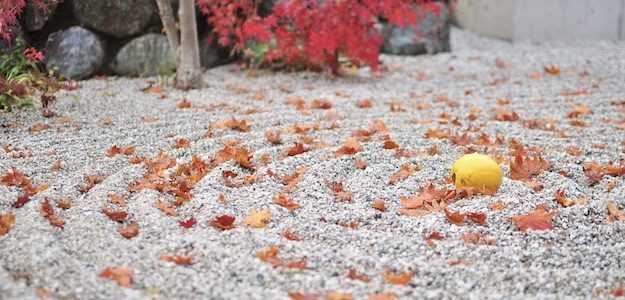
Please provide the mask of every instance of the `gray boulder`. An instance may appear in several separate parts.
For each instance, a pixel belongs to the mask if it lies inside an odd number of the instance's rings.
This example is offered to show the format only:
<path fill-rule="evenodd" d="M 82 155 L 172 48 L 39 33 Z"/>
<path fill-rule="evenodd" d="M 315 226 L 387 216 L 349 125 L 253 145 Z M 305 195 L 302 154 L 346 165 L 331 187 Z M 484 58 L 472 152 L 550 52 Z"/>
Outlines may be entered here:
<path fill-rule="evenodd" d="M 87 27 L 120 38 L 131 36 L 139 33 L 151 24 L 158 21 L 158 10 L 154 0 L 74 0 L 73 4 L 75 15 L 80 22 Z"/>
<path fill-rule="evenodd" d="M 134 39 L 127 44 L 119 51 L 111 65 L 112 70 L 118 75 L 129 76 L 153 76 L 161 74 L 168 70 L 172 70 L 175 66 L 168 41 L 165 35 L 150 33 Z"/>
<path fill-rule="evenodd" d="M 73 79 L 83 79 L 89 77 L 95 73 L 102 64 L 105 56 L 104 44 L 100 40 L 97 35 L 88 30 L 78 26 L 74 26 L 66 30 L 53 33 L 48 38 L 45 48 L 45 62 L 48 69 L 53 69 L 57 73 Z"/>
<path fill-rule="evenodd" d="M 440 52 L 449 52 L 451 49 L 449 37 L 450 17 L 449 9 L 444 3 L 436 2 L 431 5 L 438 5 L 440 9 L 439 13 L 418 11 L 421 17 L 417 26 L 400 27 L 386 23 L 382 29 L 382 34 L 384 37 L 384 43 L 381 50 L 382 53 L 401 55 L 407 55 L 432 54 Z"/>

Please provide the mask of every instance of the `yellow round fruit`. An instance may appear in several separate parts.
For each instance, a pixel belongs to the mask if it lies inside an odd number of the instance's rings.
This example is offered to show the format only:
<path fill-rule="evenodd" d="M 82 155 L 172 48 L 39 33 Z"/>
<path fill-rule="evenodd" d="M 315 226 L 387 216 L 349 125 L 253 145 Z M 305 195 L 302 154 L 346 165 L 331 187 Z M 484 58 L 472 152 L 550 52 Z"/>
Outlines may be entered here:
<path fill-rule="evenodd" d="M 476 153 L 472 153 L 463 156 L 454 162 L 451 169 L 451 175 L 456 187 L 472 187 L 481 190 L 485 189 L 494 193 L 501 186 L 502 182 L 503 172 L 497 163 L 493 159 L 486 155 Z"/>

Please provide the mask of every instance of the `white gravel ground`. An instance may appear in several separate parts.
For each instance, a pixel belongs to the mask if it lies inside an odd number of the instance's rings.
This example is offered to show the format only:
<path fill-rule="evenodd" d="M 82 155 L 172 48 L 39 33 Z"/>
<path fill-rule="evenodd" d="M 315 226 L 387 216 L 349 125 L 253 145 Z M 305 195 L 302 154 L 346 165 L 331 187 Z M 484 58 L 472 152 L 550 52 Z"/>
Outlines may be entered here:
<path fill-rule="evenodd" d="M 610 104 L 625 99 L 625 42 L 578 42 L 512 45 L 453 30 L 454 53 L 414 57 L 381 57 L 391 72 L 380 78 L 362 69 L 358 76 L 328 80 L 323 74 L 255 72 L 258 76 L 226 66 L 205 72 L 206 88 L 186 92 L 166 89 L 166 97 L 140 91 L 153 79 L 107 78 L 80 82 L 82 89 L 61 92 L 54 108 L 59 117 L 44 119 L 36 109 L 0 114 L 0 146 L 21 149 L 10 153 L 0 150 L 0 177 L 16 167 L 37 185 L 51 184 L 20 209 L 12 207 L 22 189 L 0 185 L 0 214 L 13 213 L 17 218 L 8 234 L 0 237 L 0 299 L 36 299 L 42 293 L 58 299 L 288 299 L 288 292 L 318 293 L 345 292 L 360 300 L 384 291 L 394 292 L 400 299 L 429 298 L 507 299 L 532 297 L 541 299 L 606 298 L 625 281 L 625 222 L 607 222 L 606 199 L 625 209 L 625 189 L 622 178 L 607 177 L 592 186 L 582 173 L 583 162 L 620 163 L 624 152 L 623 107 Z M 420 217 L 401 216 L 399 196 L 414 195 L 430 181 L 442 185 L 453 161 L 466 150 L 445 139 L 427 139 L 424 135 L 429 128 L 444 128 L 461 134 L 472 126 L 481 126 L 481 132 L 507 139 L 497 151 L 508 156 L 507 140 L 515 139 L 530 147 L 541 147 L 552 167 L 537 178 L 545 187 L 538 193 L 520 182 L 505 178 L 502 187 L 494 196 L 478 196 L 449 204 L 451 210 L 487 213 L 487 226 L 456 226 L 447 222 L 442 212 Z M 146 172 L 142 164 L 131 164 L 128 156 L 107 157 L 110 146 L 135 146 L 137 156 L 153 157 L 162 150 L 183 164 L 195 154 L 209 161 L 228 139 L 238 139 L 253 151 L 258 173 L 274 172 L 283 175 L 307 165 L 309 169 L 290 197 L 302 207 L 292 212 L 270 202 L 285 187 L 277 179 L 265 176 L 255 184 L 234 189 L 224 185 L 222 170 L 251 175 L 230 161 L 209 172 L 193 189 L 194 199 L 178 208 L 179 217 L 167 216 L 153 206 L 158 199 L 170 202 L 173 197 L 150 190 L 131 193 L 128 186 Z M 374 137 L 357 155 L 335 158 L 333 153 L 354 130 L 369 127 L 374 120 L 383 120 L 392 131 L 391 138 L 404 149 L 425 152 L 436 143 L 442 154 L 397 159 Z M 301 136 L 284 133 L 285 145 L 271 145 L 264 137 L 264 131 L 319 122 L 322 128 L 304 135 L 332 146 L 283 159 L 282 152 Z M 108 204 L 108 193 L 126 195 L 129 219 L 140 223 L 139 235 L 129 241 L 116 232 L 120 225 L 99 211 Z M 508 217 L 529 212 L 542 202 L 558 212 L 553 222 L 555 230 L 520 232 Z M 297 96 L 331 101 L 333 112 L 346 118 L 334 121 L 339 127 L 329 130 L 328 110 L 298 111 L 283 100 Z M 281 260 L 307 258 L 306 270 L 278 269 L 254 256 L 271 245 L 279 248 Z M 68 210 L 54 209 L 66 222 L 63 230 L 51 226 L 39 211 L 45 196 L 52 202 L 70 197 L 74 202 Z M 210 123 L 233 117 L 249 120 L 251 132 L 218 129 L 209 140 L 204 136 Z M 131 267 L 133 283 L 125 289 L 112 280 L 97 276 L 108 267 Z M 242 222 L 252 209 L 268 208 L 273 214 L 266 229 L 247 228 Z M 570 135 L 566 138 L 557 137 L 550 131 L 524 128 L 522 120 L 553 118 L 554 126 Z M 517 112 L 522 121 L 502 122 L 491 119 L 499 98 L 511 100 L 504 108 Z M 563 208 L 554 201 L 554 190 L 564 188 L 570 198 L 588 197 L 589 204 Z M 472 245 L 460 240 L 459 235 L 475 230 L 496 239 L 496 245 Z M 355 193 L 352 202 L 336 201 L 325 181 L 344 181 L 345 190 Z M 414 275 L 407 285 L 394 285 L 383 280 L 383 270 L 409 271 Z M 407 162 L 418 164 L 422 170 L 393 186 L 388 179 Z M 580 103 L 593 112 L 580 118 L 588 127 L 571 127 L 567 114 Z M 235 216 L 236 229 L 223 231 L 210 226 L 210 221 L 223 213 Z M 193 253 L 193 263 L 187 267 L 160 260 L 160 256 Z M 106 175 L 105 180 L 83 195 L 78 190 L 87 175 Z M 446 238 L 429 247 L 423 236 L 437 230 Z M 461 125 L 439 124 L 441 112 L 460 119 Z M 373 199 L 385 198 L 389 211 L 380 212 L 371 208 Z M 367 283 L 346 278 L 350 268 L 372 279 Z M 182 229 L 177 222 L 193 217 L 198 221 L 192 229 Z M 187 150 L 172 147 L 179 137 L 192 142 Z M 371 109 L 358 108 L 355 101 L 368 98 L 374 103 Z M 556 76 L 544 73 L 542 67 L 556 65 L 562 71 Z M 281 235 L 288 228 L 302 239 L 290 242 Z M 354 169 L 355 157 L 370 163 L 366 170 Z M 456 107 L 435 100 L 442 94 L 458 102 Z M 509 208 L 493 212 L 488 205 L 499 200 Z M 572 145 L 584 153 L 576 158 L 563 150 Z M 390 112 L 391 103 L 403 101 L 404 112 Z M 28 132 L 37 123 L 49 123 L 49 130 Z M 187 110 L 175 107 L 184 97 L 194 105 Z M 586 90 L 586 94 L 565 97 L 563 90 Z M 337 223 L 359 221 L 357 229 L 344 228 Z M 472 107 L 480 110 L 475 121 L 467 120 Z M 272 161 L 265 168 L 260 159 L 266 153 Z M 60 117 L 73 117 L 73 123 L 59 124 Z M 157 117 L 155 123 L 142 122 L 143 117 Z M 245 115 L 248 109 L 261 109 L 260 113 Z M 226 205 L 217 199 L 221 193 L 230 203 Z M 253 99 L 257 92 L 266 93 L 262 100 Z M 58 159 L 62 169 L 50 170 Z M 421 102 L 430 104 L 426 109 L 417 108 Z M 21 152 L 33 157 L 14 158 Z M 608 192 L 610 181 L 617 185 Z"/>

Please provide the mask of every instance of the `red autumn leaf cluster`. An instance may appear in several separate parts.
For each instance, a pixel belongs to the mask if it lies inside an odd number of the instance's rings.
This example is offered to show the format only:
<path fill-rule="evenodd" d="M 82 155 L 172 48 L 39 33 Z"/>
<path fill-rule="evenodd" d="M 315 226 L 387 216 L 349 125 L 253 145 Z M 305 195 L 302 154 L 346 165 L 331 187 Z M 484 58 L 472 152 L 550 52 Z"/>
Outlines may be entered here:
<path fill-rule="evenodd" d="M 404 196 L 399 199 L 404 207 L 401 211 L 402 214 L 409 216 L 422 216 L 434 212 L 443 210 L 446 206 L 446 202 L 453 201 L 457 196 L 457 191 L 444 188 L 437 189 L 434 184 L 430 183 L 427 187 L 421 188 L 418 196 Z"/>
<path fill-rule="evenodd" d="M 0 178 L 0 185 L 13 186 L 18 187 L 23 189 L 27 196 L 32 196 L 48 188 L 50 186 L 48 185 L 34 186 L 28 177 L 27 177 L 21 172 L 14 168 Z"/>

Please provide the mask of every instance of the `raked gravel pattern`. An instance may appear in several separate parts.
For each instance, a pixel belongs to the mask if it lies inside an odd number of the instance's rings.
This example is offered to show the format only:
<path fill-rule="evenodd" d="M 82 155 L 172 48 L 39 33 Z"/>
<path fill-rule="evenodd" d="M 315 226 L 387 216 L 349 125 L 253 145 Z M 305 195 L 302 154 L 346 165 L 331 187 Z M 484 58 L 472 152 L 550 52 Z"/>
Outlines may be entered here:
<path fill-rule="evenodd" d="M 329 79 L 324 74 L 253 72 L 239 71 L 232 64 L 205 72 L 206 88 L 184 92 L 166 88 L 166 97 L 140 91 L 153 79 L 104 78 L 80 82 L 82 89 L 61 92 L 53 110 L 61 117 L 74 117 L 74 123 L 58 124 L 56 118 L 44 119 L 36 109 L 0 114 L 0 146 L 18 147 L 33 157 L 17 158 L 0 150 L 0 176 L 15 167 L 38 184 L 51 183 L 50 188 L 36 195 L 22 208 L 11 207 L 21 190 L 0 185 L 0 213 L 15 213 L 16 221 L 8 234 L 0 237 L 0 299 L 37 299 L 36 289 L 44 289 L 57 299 L 288 299 L 288 291 L 323 293 L 330 291 L 350 293 L 356 299 L 365 299 L 379 292 L 392 291 L 401 299 L 514 299 L 609 298 L 610 291 L 625 283 L 625 222 L 607 222 L 606 199 L 625 209 L 625 186 L 622 178 L 607 177 L 591 186 L 582 173 L 583 162 L 619 162 L 623 157 L 625 132 L 617 124 L 625 117 L 622 107 L 610 104 L 625 99 L 625 42 L 565 42 L 545 44 L 512 44 L 480 37 L 455 29 L 452 34 L 453 52 L 431 56 L 405 57 L 382 56 L 382 61 L 391 71 L 383 77 L 374 77 L 366 70 L 360 70 L 358 76 Z M 487 226 L 455 226 L 446 221 L 443 212 L 421 217 L 401 216 L 399 196 L 415 194 L 430 181 L 441 185 L 453 162 L 466 150 L 445 140 L 424 138 L 426 130 L 439 127 L 462 133 L 471 125 L 481 126 L 481 132 L 517 140 L 528 146 L 541 147 L 552 168 L 538 177 L 545 187 L 537 193 L 520 182 L 505 178 L 502 187 L 494 196 L 478 196 L 451 203 L 450 210 L 486 212 Z M 196 154 L 207 160 L 216 154 L 227 139 L 238 139 L 254 151 L 254 161 L 260 165 L 260 155 L 268 154 L 272 162 L 256 172 L 290 173 L 302 165 L 311 167 L 290 196 L 303 207 L 291 212 L 270 202 L 285 187 L 268 176 L 250 186 L 229 189 L 222 181 L 222 169 L 250 175 L 231 161 L 211 171 L 193 190 L 194 198 L 179 209 L 180 217 L 169 217 L 154 207 L 155 201 L 172 199 L 148 189 L 131 195 L 128 185 L 145 174 L 144 166 L 131 164 L 128 156 L 107 157 L 110 146 L 136 146 L 136 155 L 153 157 L 162 150 L 182 163 Z M 369 127 L 374 120 L 383 120 L 392 131 L 391 138 L 403 148 L 425 152 L 435 143 L 442 152 L 438 155 L 396 159 L 375 137 L 356 155 L 337 158 L 332 154 L 355 130 Z M 292 125 L 319 123 L 324 129 L 334 122 L 340 127 L 315 131 L 304 135 L 328 143 L 333 147 L 283 159 L 282 152 L 301 136 L 284 134 L 285 145 L 272 145 L 264 138 L 264 131 L 284 129 Z M 111 192 L 128 197 L 127 211 L 140 225 L 140 235 L 128 241 L 117 233 L 119 225 L 100 212 Z M 491 119 L 498 99 L 510 99 L 507 109 L 514 110 L 523 119 L 557 118 L 555 126 L 571 135 L 563 139 L 548 131 L 525 128 L 521 122 L 502 122 Z M 520 232 L 508 217 L 529 212 L 542 202 L 558 212 L 553 222 L 556 230 Z M 308 265 L 303 272 L 276 268 L 254 256 L 271 245 L 281 249 L 279 257 L 288 260 L 306 257 Z M 53 227 L 38 212 L 44 196 L 53 201 L 70 197 L 75 201 L 68 210 L 55 209 L 66 222 L 64 231 Z M 342 120 L 328 121 L 328 110 L 309 110 L 308 116 L 283 102 L 288 97 L 329 100 Z M 210 123 L 233 117 L 250 121 L 250 133 L 221 128 L 209 139 L 204 137 Z M 131 267 L 134 279 L 130 288 L 122 288 L 114 281 L 96 276 L 107 267 Z M 248 228 L 241 223 L 252 209 L 269 208 L 273 215 L 266 229 Z M 381 274 L 385 269 L 413 272 L 413 278 L 406 286 L 387 284 Z M 570 198 L 588 197 L 590 204 L 563 208 L 554 201 L 554 190 L 564 188 Z M 324 182 L 343 181 L 346 190 L 355 193 L 352 202 L 337 202 Z M 461 234 L 476 230 L 496 239 L 496 245 L 470 245 L 458 238 Z M 581 117 L 587 128 L 571 126 L 566 116 L 578 103 L 587 106 L 594 113 Z M 421 171 L 392 186 L 388 178 L 408 162 L 420 165 Z M 209 221 L 222 214 L 236 215 L 236 229 L 223 231 L 211 227 Z M 192 250 L 195 263 L 187 267 L 159 260 L 160 255 L 184 254 Z M 84 195 L 76 187 L 85 184 L 84 175 L 106 175 L 106 179 Z M 437 124 L 442 113 L 461 119 L 462 126 Z M 431 248 L 423 238 L 435 230 L 446 237 Z M 389 207 L 387 213 L 371 209 L 373 199 L 384 198 Z M 350 268 L 371 278 L 369 283 L 346 278 Z M 191 230 L 181 228 L 177 222 L 193 216 L 199 221 Z M 192 141 L 188 149 L 177 149 L 172 146 L 179 137 Z M 442 94 L 458 102 L 457 108 L 434 100 Z M 49 130 L 30 133 L 28 129 L 39 122 L 51 125 Z M 301 241 L 289 241 L 281 235 L 287 228 L 301 237 Z M 559 76 L 545 74 L 542 67 L 554 65 L 562 69 Z M 507 209 L 492 212 L 488 204 L 498 201 L 508 205 Z M 356 100 L 371 98 L 373 108 L 357 108 Z M 579 157 L 569 155 L 563 150 L 572 145 L 585 153 Z M 390 104 L 401 100 L 406 112 L 390 112 Z M 355 157 L 370 163 L 366 170 L 354 168 Z M 358 229 L 339 227 L 338 222 L 359 221 Z M 184 97 L 194 105 L 189 110 L 175 107 Z M 480 109 L 479 118 L 471 122 L 466 118 L 472 108 Z M 583 90 L 588 94 L 564 97 L 563 90 Z M 231 202 L 227 206 L 216 199 L 222 193 Z M 58 159 L 63 164 L 59 172 L 50 169 Z M 246 115 L 243 111 L 257 108 L 264 112 Z M 266 93 L 262 101 L 251 97 L 258 92 Z M 154 123 L 141 122 L 144 117 L 158 118 Z M 609 193 L 606 186 L 614 180 L 617 185 Z M 451 265 L 452 260 L 463 260 L 469 264 Z M 423 110 L 416 107 L 423 101 L 430 105 Z M 505 68 L 497 67 L 496 58 L 505 63 Z M 508 154 L 506 142 L 498 152 Z M 568 170 L 566 177 L 557 171 Z"/>

